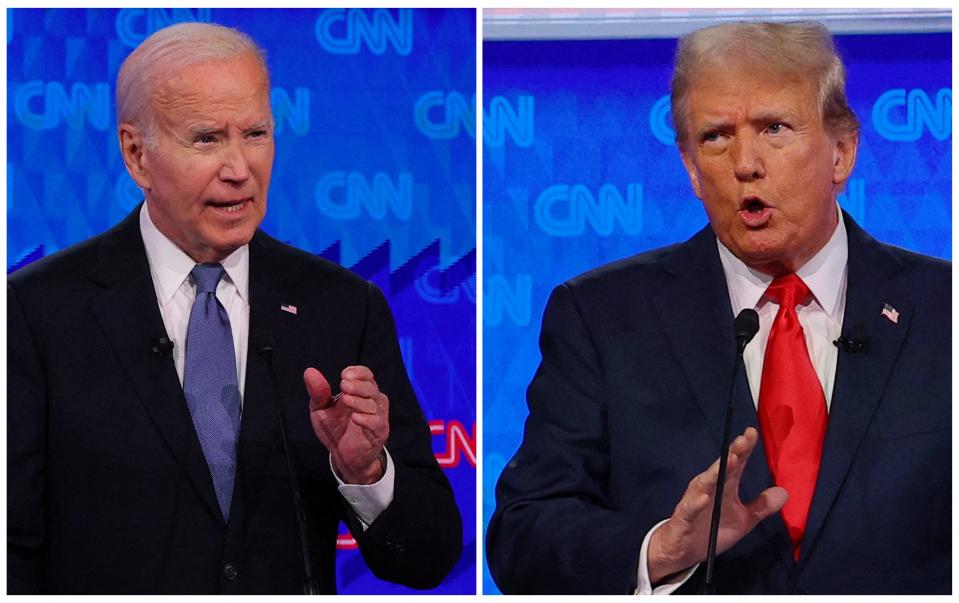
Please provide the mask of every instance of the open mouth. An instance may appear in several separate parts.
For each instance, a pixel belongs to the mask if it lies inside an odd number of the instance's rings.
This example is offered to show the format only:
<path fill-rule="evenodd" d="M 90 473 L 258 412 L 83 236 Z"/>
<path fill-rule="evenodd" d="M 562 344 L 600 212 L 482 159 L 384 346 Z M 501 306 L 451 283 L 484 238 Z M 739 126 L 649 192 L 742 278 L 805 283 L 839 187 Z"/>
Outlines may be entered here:
<path fill-rule="evenodd" d="M 209 205 L 228 214 L 237 213 L 243 210 L 247 205 L 247 204 L 252 202 L 252 198 L 245 198 L 245 199 L 222 201 L 209 201 Z"/>
<path fill-rule="evenodd" d="M 767 206 L 763 200 L 758 197 L 745 197 L 741 204 L 741 211 L 744 211 L 756 214 L 762 212 Z"/>
<path fill-rule="evenodd" d="M 770 220 L 772 212 L 772 208 L 763 201 L 760 197 L 754 196 L 747 196 L 742 199 L 739 212 L 738 212 L 743 222 L 747 227 L 754 228 L 758 228 L 764 226 Z"/>

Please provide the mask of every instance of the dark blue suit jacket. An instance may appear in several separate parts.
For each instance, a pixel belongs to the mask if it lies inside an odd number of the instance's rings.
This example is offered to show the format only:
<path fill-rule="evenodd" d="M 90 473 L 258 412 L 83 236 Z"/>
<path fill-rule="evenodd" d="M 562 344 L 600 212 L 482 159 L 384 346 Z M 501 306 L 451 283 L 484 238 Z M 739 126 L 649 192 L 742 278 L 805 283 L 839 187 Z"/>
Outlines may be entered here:
<path fill-rule="evenodd" d="M 428 428 L 404 368 L 390 311 L 379 289 L 344 269 L 256 232 L 250 244 L 250 343 L 238 453 L 237 476 L 229 523 L 225 523 L 217 503 L 212 482 L 171 357 L 153 352 L 154 342 L 165 333 L 139 229 L 137 210 L 109 232 L 21 269 L 8 278 L 8 590 L 12 593 L 301 593 L 304 570 L 287 469 L 281 445 L 268 366 L 251 341 L 259 333 L 272 334 L 280 394 L 309 516 L 313 571 L 322 592 L 335 592 L 334 557 L 338 521 L 347 520 L 368 565 L 378 577 L 419 588 L 436 586 L 461 554 L 461 522 L 449 484 L 434 458 Z M 367 364 L 390 399 L 390 437 L 387 444 L 397 472 L 393 502 L 365 532 L 339 493 L 326 451 L 311 429 L 302 372 L 313 365 L 334 381 L 345 366 Z M 279 309 L 286 303 L 298 307 L 297 316 Z"/>
<path fill-rule="evenodd" d="M 655 523 L 670 516 L 690 480 L 718 458 L 724 413 L 734 364 L 733 316 L 713 233 L 708 227 L 685 243 L 647 253 L 599 268 L 555 288 L 545 312 L 540 341 L 543 359 L 528 390 L 529 413 L 522 445 L 498 481 L 496 509 L 488 530 L 488 558 L 492 574 L 503 592 L 628 593 L 633 588 L 642 538 Z M 785 526 L 777 513 L 717 559 L 716 584 L 719 593 L 949 593 L 951 586 L 951 263 L 877 243 L 845 215 L 849 243 L 847 296 L 843 332 L 869 338 L 863 352 L 840 352 L 820 473 L 799 561 L 794 563 Z M 760 441 L 747 466 L 741 484 L 741 497 L 749 501 L 772 484 Z M 759 425 L 744 375 L 740 371 L 732 432 Z M 680 592 L 694 592 L 704 573 L 702 566 Z M 881 315 L 885 303 L 899 311 L 898 324 Z"/>

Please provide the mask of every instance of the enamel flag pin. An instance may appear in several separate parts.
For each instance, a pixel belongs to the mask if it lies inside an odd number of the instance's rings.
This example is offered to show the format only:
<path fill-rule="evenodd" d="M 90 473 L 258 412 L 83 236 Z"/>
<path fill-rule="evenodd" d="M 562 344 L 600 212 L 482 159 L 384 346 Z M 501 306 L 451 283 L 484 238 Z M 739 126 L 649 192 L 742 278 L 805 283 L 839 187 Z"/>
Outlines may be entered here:
<path fill-rule="evenodd" d="M 894 307 L 887 303 L 884 303 L 883 308 L 881 314 L 894 324 L 898 324 L 899 313 Z"/>
<path fill-rule="evenodd" d="M 297 307 L 293 305 L 289 304 L 280 305 L 280 309 L 285 312 L 289 313 L 293 315 L 297 315 Z"/>

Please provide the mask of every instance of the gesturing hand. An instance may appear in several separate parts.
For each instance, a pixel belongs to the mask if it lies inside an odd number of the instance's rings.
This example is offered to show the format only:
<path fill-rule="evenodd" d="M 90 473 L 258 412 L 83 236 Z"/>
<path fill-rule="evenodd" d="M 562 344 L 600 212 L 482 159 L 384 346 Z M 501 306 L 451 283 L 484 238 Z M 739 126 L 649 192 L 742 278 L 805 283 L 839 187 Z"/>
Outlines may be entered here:
<path fill-rule="evenodd" d="M 669 520 L 658 528 L 651 537 L 648 552 L 648 565 L 650 581 L 654 584 L 669 575 L 688 568 L 704 560 L 707 552 L 711 514 L 718 476 L 719 459 L 706 470 L 692 479 Z M 780 487 L 770 487 L 746 505 L 741 501 L 738 492 L 743 470 L 758 440 L 758 432 L 750 426 L 731 443 L 727 465 L 726 481 L 723 490 L 722 510 L 717 542 L 717 554 L 724 552 L 744 537 L 762 520 L 780 510 L 788 498 L 786 490 Z"/>
<path fill-rule="evenodd" d="M 354 484 L 371 484 L 382 478 L 384 467 L 378 458 L 389 435 L 389 398 L 379 390 L 371 370 L 364 366 L 349 366 L 341 372 L 340 395 L 332 399 L 330 385 L 322 373 L 314 368 L 309 368 L 304 372 L 303 379 L 310 398 L 310 418 L 315 434 L 331 453 L 334 469 L 344 482 Z"/>

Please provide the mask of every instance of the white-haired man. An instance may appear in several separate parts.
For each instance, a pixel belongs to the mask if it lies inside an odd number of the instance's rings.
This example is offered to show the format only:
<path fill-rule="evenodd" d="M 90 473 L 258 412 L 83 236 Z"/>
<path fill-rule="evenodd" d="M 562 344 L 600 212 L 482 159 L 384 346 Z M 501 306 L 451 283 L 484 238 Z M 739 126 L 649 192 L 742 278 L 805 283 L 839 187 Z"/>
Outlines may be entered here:
<path fill-rule="evenodd" d="M 732 422 L 734 430 L 719 529 L 714 584 L 718 593 L 950 593 L 951 586 L 950 263 L 879 244 L 839 210 L 836 199 L 855 163 L 859 126 L 845 99 L 845 71 L 826 29 L 818 24 L 736 23 L 699 30 L 681 40 L 671 90 L 678 146 L 695 193 L 705 206 L 710 225 L 687 242 L 619 261 L 575 278 L 555 289 L 544 315 L 541 339 L 543 360 L 528 390 L 530 412 L 522 446 L 502 474 L 487 539 L 492 574 L 505 592 L 695 593 L 703 577 L 726 399 L 732 390 L 735 346 L 733 317 L 748 307 L 759 312 L 759 332 L 747 347 Z"/>
<path fill-rule="evenodd" d="M 347 521 L 371 570 L 381 578 L 419 588 L 432 588 L 446 576 L 459 556 L 462 524 L 448 483 L 432 455 L 429 431 L 405 372 L 390 311 L 379 289 L 341 268 L 272 240 L 257 228 L 265 215 L 274 151 L 269 79 L 262 51 L 243 33 L 216 25 L 195 23 L 171 26 L 152 35 L 125 60 L 117 79 L 118 140 L 128 172 L 145 193 L 145 203 L 114 229 L 16 272 L 8 279 L 8 592 L 15 593 L 303 593 L 306 561 L 319 592 L 335 593 L 334 556 L 338 520 Z M 301 539 L 275 403 L 279 404 L 306 511 L 305 545 Z M 333 398 L 329 376 L 341 393 Z"/>

